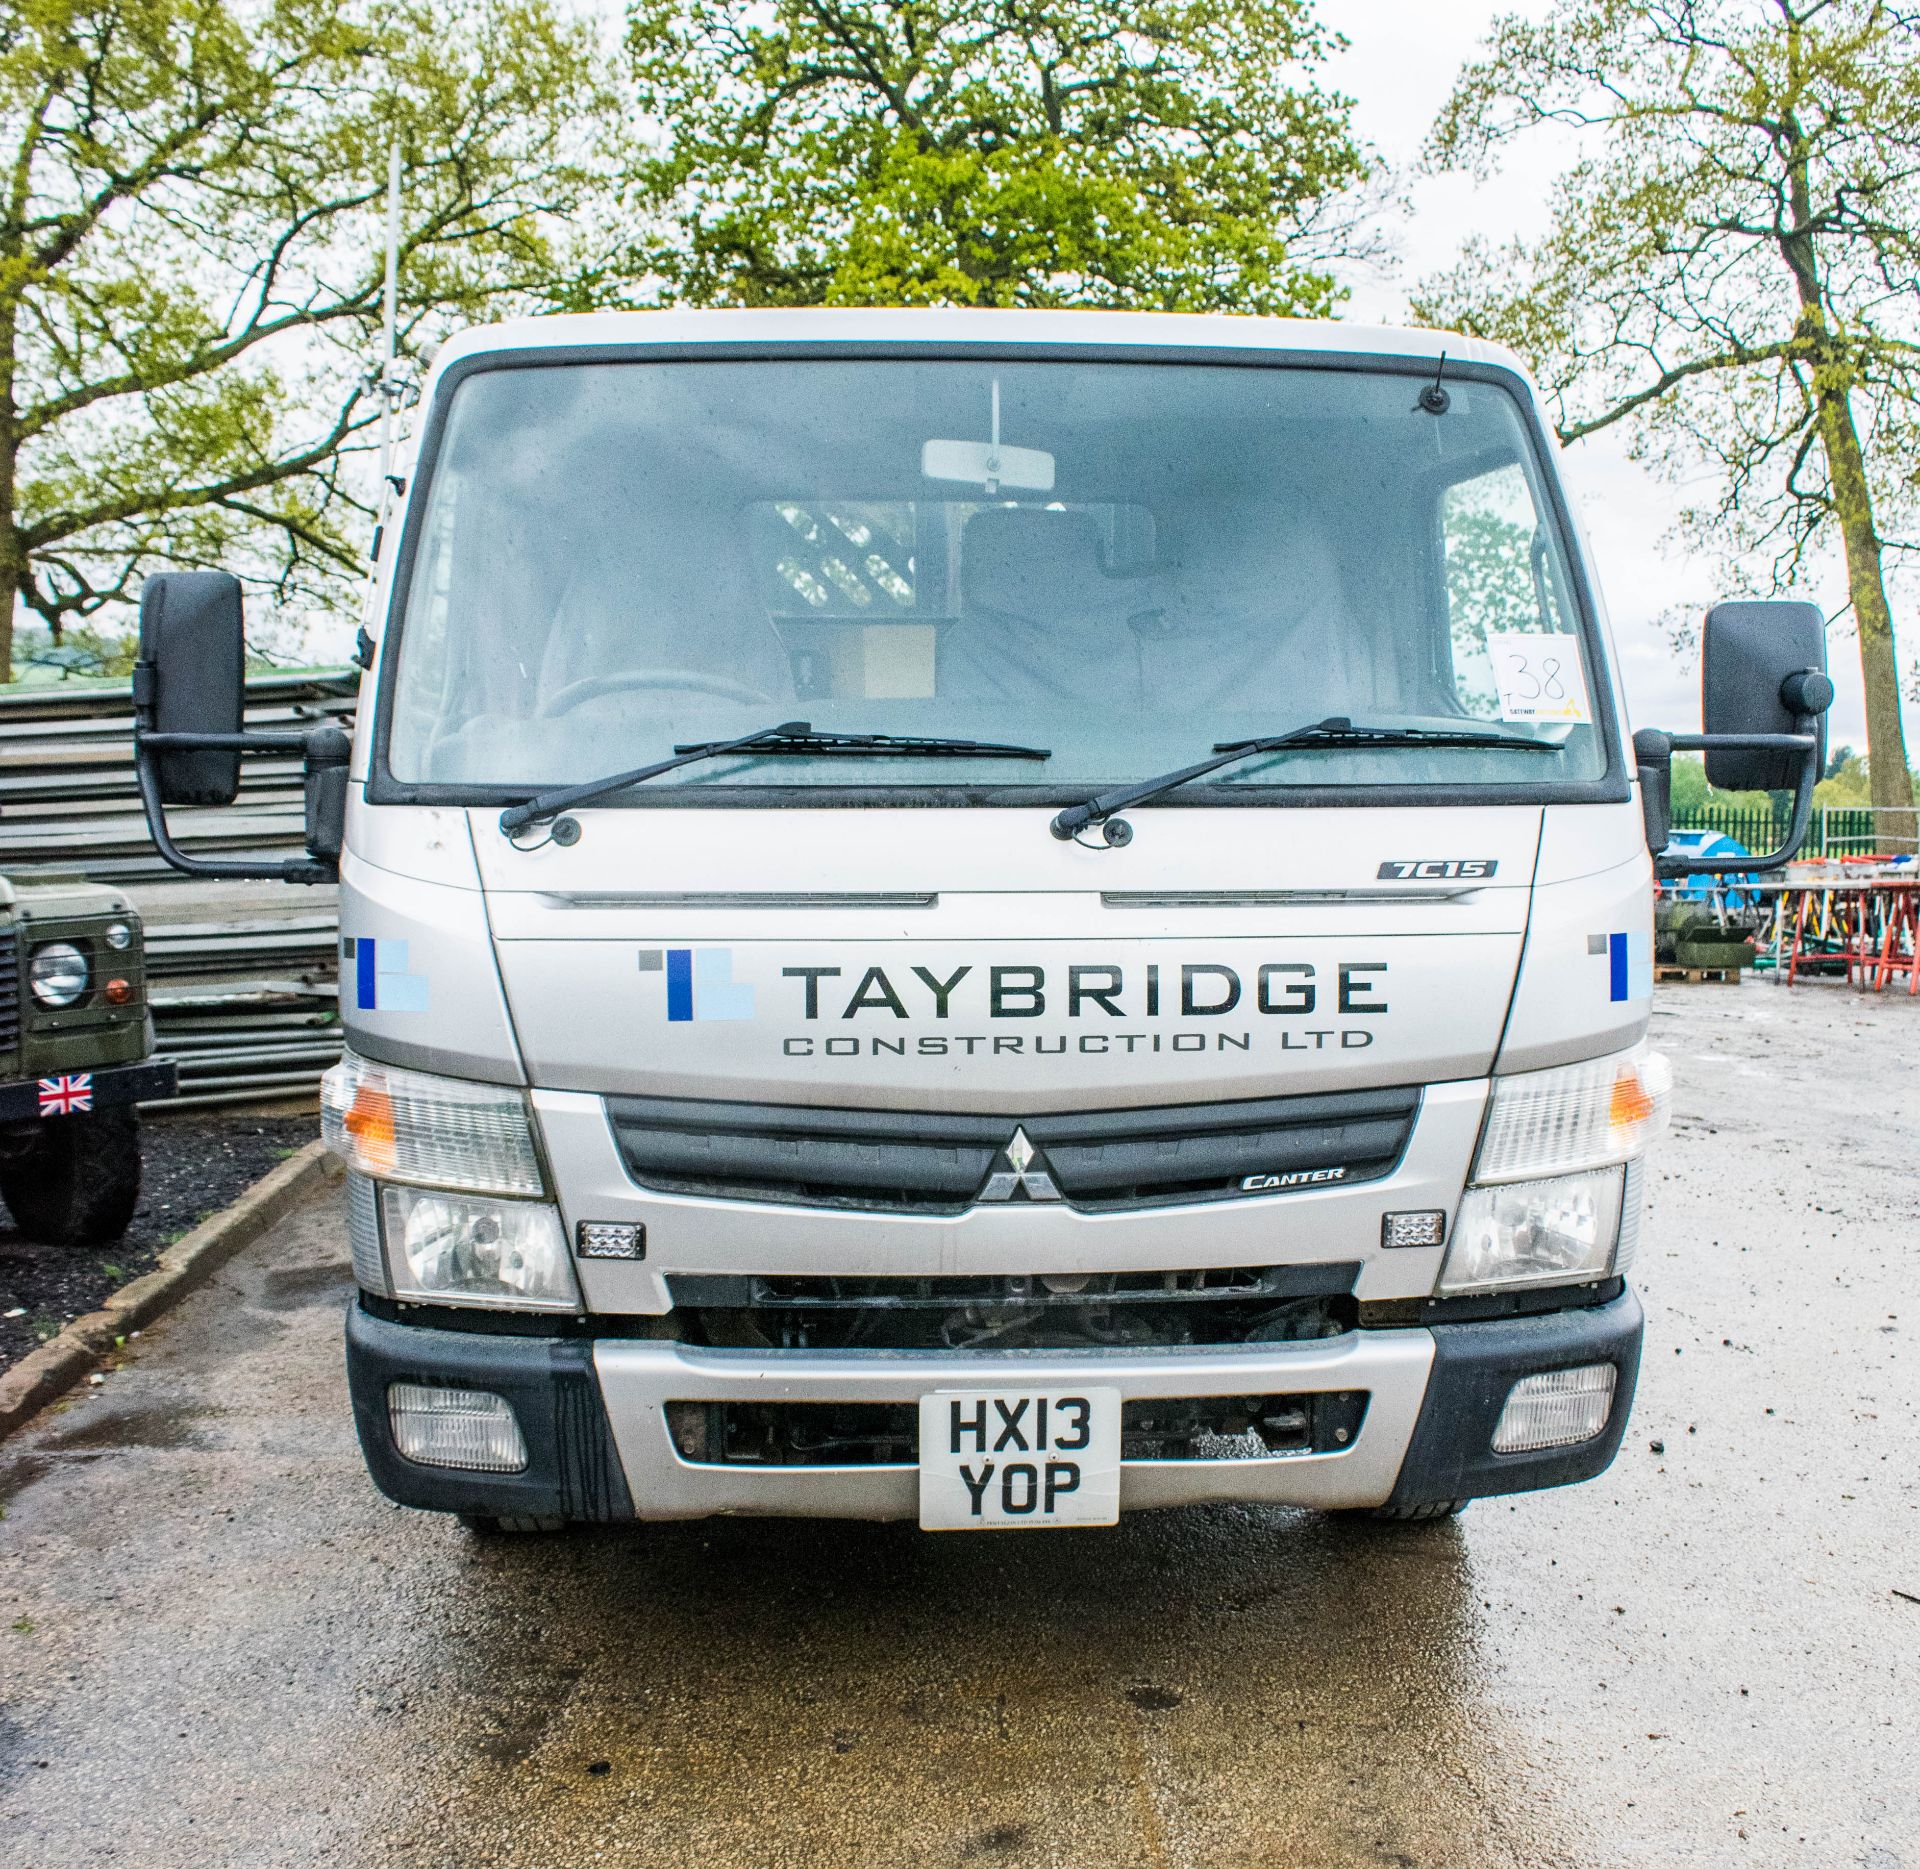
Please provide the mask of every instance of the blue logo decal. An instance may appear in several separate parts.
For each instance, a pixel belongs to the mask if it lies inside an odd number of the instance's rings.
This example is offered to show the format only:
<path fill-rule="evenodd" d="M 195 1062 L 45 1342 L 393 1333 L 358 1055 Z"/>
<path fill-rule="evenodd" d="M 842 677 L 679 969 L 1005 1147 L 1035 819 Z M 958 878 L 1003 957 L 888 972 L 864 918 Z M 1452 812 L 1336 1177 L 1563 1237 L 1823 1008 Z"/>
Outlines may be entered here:
<path fill-rule="evenodd" d="M 364 936 L 342 938 L 343 959 L 352 963 L 355 1007 L 360 1010 L 388 1013 L 425 1012 L 428 1007 L 428 977 L 408 971 L 408 941 Z"/>
<path fill-rule="evenodd" d="M 643 972 L 664 972 L 668 1022 L 747 1020 L 755 1016 L 754 988 L 749 984 L 735 982 L 732 977 L 732 953 L 730 948 L 670 948 L 638 950 L 638 967 Z"/>
<path fill-rule="evenodd" d="M 1609 966 L 1609 998 L 1613 1003 L 1651 995 L 1652 985 L 1651 942 L 1647 932 L 1609 933 L 1606 943 Z"/>

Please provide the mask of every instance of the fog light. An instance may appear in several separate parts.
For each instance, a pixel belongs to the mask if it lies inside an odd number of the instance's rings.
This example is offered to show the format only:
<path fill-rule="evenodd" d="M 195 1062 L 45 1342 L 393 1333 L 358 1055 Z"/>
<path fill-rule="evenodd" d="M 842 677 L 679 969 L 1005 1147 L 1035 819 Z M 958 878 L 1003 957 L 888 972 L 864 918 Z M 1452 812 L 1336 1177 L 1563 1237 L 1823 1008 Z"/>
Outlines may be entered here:
<path fill-rule="evenodd" d="M 528 1466 L 527 1450 L 511 1408 L 502 1396 L 488 1392 L 395 1382 L 388 1387 L 389 1420 L 394 1443 L 404 1457 L 419 1464 L 480 1471 L 519 1472 Z"/>
<path fill-rule="evenodd" d="M 1382 1244 L 1384 1248 L 1433 1248 L 1444 1243 L 1446 1217 L 1444 1211 L 1387 1212 L 1382 1221 Z"/>
<path fill-rule="evenodd" d="M 1491 1440 L 1497 1453 L 1515 1453 L 1578 1444 L 1599 1435 L 1609 1419 L 1616 1381 L 1616 1368 L 1608 1362 L 1524 1377 L 1512 1387 Z"/>

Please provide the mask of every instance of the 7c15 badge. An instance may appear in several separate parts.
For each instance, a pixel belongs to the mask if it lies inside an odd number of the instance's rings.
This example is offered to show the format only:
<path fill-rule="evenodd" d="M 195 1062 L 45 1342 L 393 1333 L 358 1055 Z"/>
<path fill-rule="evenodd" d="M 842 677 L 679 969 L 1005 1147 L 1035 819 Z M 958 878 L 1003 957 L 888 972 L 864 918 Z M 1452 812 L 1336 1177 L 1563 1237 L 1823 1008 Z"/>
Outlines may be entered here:
<path fill-rule="evenodd" d="M 1485 879 L 1493 877 L 1497 871 L 1497 859 L 1428 859 L 1381 862 L 1377 872 L 1378 879 L 1405 880 L 1430 880 Z"/>

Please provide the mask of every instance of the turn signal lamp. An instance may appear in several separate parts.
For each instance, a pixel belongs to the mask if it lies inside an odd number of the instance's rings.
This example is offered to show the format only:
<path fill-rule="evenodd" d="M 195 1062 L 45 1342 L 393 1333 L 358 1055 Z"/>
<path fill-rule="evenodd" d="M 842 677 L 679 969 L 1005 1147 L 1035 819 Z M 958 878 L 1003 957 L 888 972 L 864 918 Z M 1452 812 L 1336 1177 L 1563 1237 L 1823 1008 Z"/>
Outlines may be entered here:
<path fill-rule="evenodd" d="M 126 978 L 115 977 L 106 981 L 103 988 L 103 997 L 109 1005 L 122 1006 L 130 1003 L 133 998 L 133 990 L 130 982 Z"/>
<path fill-rule="evenodd" d="M 322 1127 L 327 1144 L 354 1170 L 377 1179 L 496 1194 L 534 1196 L 544 1189 L 523 1096 L 519 1090 L 386 1066 L 348 1052 L 322 1079 Z"/>
<path fill-rule="evenodd" d="M 1642 1155 L 1667 1126 L 1671 1096 L 1671 1071 L 1665 1056 L 1641 1048 L 1569 1066 L 1496 1079 L 1472 1178 L 1477 1185 L 1524 1180 L 1622 1163 Z"/>

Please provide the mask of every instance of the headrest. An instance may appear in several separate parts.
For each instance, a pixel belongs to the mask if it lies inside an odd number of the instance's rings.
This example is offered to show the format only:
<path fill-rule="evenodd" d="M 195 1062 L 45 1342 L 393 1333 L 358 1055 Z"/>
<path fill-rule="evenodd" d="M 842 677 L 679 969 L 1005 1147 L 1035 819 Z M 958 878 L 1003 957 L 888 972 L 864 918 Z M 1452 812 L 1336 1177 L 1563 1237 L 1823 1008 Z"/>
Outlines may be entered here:
<path fill-rule="evenodd" d="M 973 514 L 964 527 L 961 547 L 963 604 L 969 609 L 986 609 L 1019 616 L 1057 616 L 1111 603 L 1096 526 L 1088 513 L 1025 508 L 996 508 Z"/>

